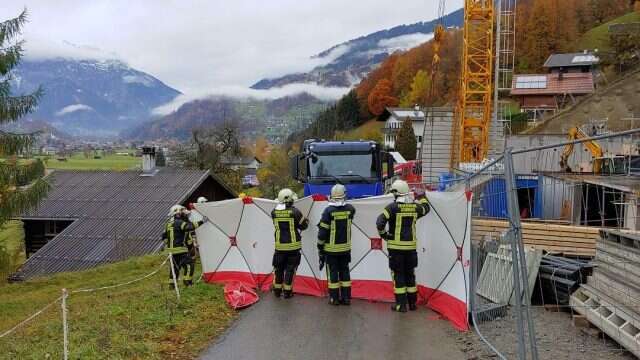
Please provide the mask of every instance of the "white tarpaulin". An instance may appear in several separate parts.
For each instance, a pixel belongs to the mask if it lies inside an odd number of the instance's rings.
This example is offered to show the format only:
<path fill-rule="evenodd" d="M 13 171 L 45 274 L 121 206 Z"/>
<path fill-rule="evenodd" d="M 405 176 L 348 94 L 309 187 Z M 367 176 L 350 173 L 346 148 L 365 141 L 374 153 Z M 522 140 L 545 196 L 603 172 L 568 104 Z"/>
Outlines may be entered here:
<path fill-rule="evenodd" d="M 457 329 L 468 329 L 468 300 L 470 254 L 471 194 L 462 192 L 428 192 L 427 196 L 431 205 L 431 213 L 418 221 L 418 266 L 416 276 L 419 292 L 419 303 L 427 305 L 451 321 Z M 253 198 L 244 198 L 199 204 L 195 204 L 196 210 L 210 220 L 196 230 L 205 280 L 209 282 L 223 282 L 238 280 L 263 290 L 268 290 L 272 279 L 272 257 L 274 250 L 274 231 L 270 213 L 277 203 L 272 200 Z M 357 209 L 352 231 L 352 252 L 351 273 L 353 297 L 378 301 L 394 301 L 393 290 L 388 263 L 386 245 L 379 237 L 375 224 L 376 218 L 393 198 L 389 195 L 348 201 Z M 327 202 L 321 195 L 297 200 L 295 206 L 310 219 L 310 227 L 302 233 L 303 257 L 294 281 L 294 292 L 318 296 L 326 295 L 326 274 L 318 270 L 317 225 Z"/>

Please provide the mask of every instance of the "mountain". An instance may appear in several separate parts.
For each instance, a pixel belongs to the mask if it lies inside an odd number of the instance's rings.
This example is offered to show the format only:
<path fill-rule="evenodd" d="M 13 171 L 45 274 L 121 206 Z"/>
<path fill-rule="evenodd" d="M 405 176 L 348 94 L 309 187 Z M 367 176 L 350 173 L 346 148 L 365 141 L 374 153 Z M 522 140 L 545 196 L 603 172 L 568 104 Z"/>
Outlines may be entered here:
<path fill-rule="evenodd" d="M 350 87 L 360 82 L 370 71 L 374 69 L 391 54 L 397 51 L 403 51 L 416 46 L 430 39 L 434 29 L 438 22 L 434 20 L 427 22 L 420 22 L 409 25 L 402 25 L 376 32 L 339 44 L 312 57 L 316 59 L 326 60 L 326 64 L 316 67 L 309 72 L 288 74 L 277 78 L 263 79 L 252 85 L 252 89 L 269 89 L 295 83 L 312 83 L 324 86 L 335 87 Z M 463 22 L 463 10 L 461 9 L 444 16 L 443 23 L 446 27 L 461 27 Z"/>
<path fill-rule="evenodd" d="M 172 113 L 144 123 L 132 129 L 121 132 L 123 137 L 141 140 L 169 139 L 186 140 L 190 139 L 192 130 L 198 128 L 209 128 L 227 122 L 232 122 L 239 127 L 241 134 L 246 137 L 266 136 L 271 142 L 283 141 L 290 132 L 301 129 L 308 125 L 316 115 L 326 108 L 327 103 L 306 93 L 294 95 L 271 100 L 248 98 L 213 97 L 191 101 L 182 105 Z"/>
<path fill-rule="evenodd" d="M 17 94 L 31 92 L 40 84 L 44 89 L 45 93 L 36 111 L 26 118 L 45 121 L 60 130 L 75 136 L 115 136 L 120 131 L 148 120 L 152 109 L 175 98 L 180 92 L 166 85 L 155 77 L 130 67 L 120 60 L 77 60 L 61 58 L 38 60 L 24 59 L 12 73 L 12 91 Z"/>

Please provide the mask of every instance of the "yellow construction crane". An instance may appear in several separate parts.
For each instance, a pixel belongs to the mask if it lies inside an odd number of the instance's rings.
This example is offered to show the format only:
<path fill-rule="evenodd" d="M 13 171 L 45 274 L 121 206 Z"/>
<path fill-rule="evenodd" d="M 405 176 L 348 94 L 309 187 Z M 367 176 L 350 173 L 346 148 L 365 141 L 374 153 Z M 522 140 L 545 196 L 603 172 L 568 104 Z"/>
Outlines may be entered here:
<path fill-rule="evenodd" d="M 592 164 L 593 172 L 597 174 L 601 173 L 603 156 L 603 151 L 600 145 L 592 140 L 584 142 L 585 147 L 590 151 L 592 158 Z M 569 172 L 573 171 L 568 164 L 568 160 L 574 149 L 574 144 L 566 144 L 560 157 L 560 166 L 563 171 Z M 568 140 L 574 140 L 589 138 L 579 127 L 573 127 L 568 132 Z"/>
<path fill-rule="evenodd" d="M 487 156 L 489 145 L 489 129 L 491 121 L 493 96 L 494 32 L 494 0 L 465 0 L 462 59 L 462 68 L 460 93 L 456 109 L 453 136 L 453 144 L 457 144 L 457 154 L 453 153 L 456 149 L 452 149 L 452 159 L 453 163 L 464 162 L 480 162 Z"/>

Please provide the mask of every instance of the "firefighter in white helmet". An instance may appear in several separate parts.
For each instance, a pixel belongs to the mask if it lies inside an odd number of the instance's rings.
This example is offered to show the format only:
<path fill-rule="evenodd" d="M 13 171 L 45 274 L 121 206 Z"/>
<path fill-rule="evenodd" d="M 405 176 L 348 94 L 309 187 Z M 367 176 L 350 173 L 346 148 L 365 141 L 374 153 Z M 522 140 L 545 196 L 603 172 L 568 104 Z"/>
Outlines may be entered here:
<path fill-rule="evenodd" d="M 350 305 L 351 299 L 351 283 L 349 269 L 349 264 L 351 260 L 351 226 L 356 210 L 351 204 L 344 203 L 347 195 L 345 185 L 337 184 L 332 187 L 328 205 L 323 212 L 318 227 L 318 240 L 317 244 L 320 257 L 320 271 L 326 263 L 326 268 L 329 292 L 329 302 L 333 305 Z"/>
<path fill-rule="evenodd" d="M 274 276 L 272 288 L 275 296 L 279 298 L 281 294 L 286 298 L 293 297 L 293 280 L 298 266 L 301 260 L 301 236 L 300 231 L 305 230 L 308 226 L 309 221 L 304 216 L 293 204 L 297 197 L 293 191 L 285 188 L 280 191 L 277 198 L 278 204 L 271 213 L 272 218 L 275 230 L 275 250 L 272 261 L 274 269 Z"/>
<path fill-rule="evenodd" d="M 195 231 L 189 231 L 187 235 L 189 238 L 187 242 L 188 252 L 190 258 L 189 261 L 189 269 L 191 273 L 191 276 L 193 276 L 198 255 L 198 248 L 199 248 L 197 239 Z M 192 203 L 190 207 L 192 209 L 189 213 L 189 219 L 192 223 L 196 224 L 201 221 L 204 221 L 204 217 L 193 207 Z M 197 197 L 196 203 L 200 204 L 208 202 L 207 198 L 203 196 Z"/>
<path fill-rule="evenodd" d="M 165 230 L 163 234 L 163 239 L 165 243 L 165 249 L 171 254 L 176 278 L 180 278 L 180 271 L 183 270 L 184 274 L 183 280 L 184 284 L 188 286 L 192 285 L 192 279 L 194 268 L 189 251 L 189 247 L 192 246 L 192 239 L 189 233 L 202 224 L 202 221 L 194 223 L 189 220 L 186 208 L 181 205 L 175 205 L 170 208 L 169 219 L 165 226 Z M 173 286 L 173 279 L 171 271 L 169 277 L 169 284 Z"/>
<path fill-rule="evenodd" d="M 387 247 L 389 254 L 389 265 L 394 283 L 395 305 L 391 308 L 395 311 L 402 312 L 407 312 L 407 305 L 410 310 L 416 310 L 417 294 L 415 275 L 415 269 L 418 264 L 416 248 L 417 242 L 415 231 L 417 219 L 423 217 L 431 210 L 424 192 L 416 192 L 416 201 L 411 199 L 409 186 L 404 180 L 396 180 L 391 186 L 390 191 L 395 197 L 394 202 L 386 206 L 383 212 L 377 219 L 376 225 L 381 237 L 387 241 Z"/>

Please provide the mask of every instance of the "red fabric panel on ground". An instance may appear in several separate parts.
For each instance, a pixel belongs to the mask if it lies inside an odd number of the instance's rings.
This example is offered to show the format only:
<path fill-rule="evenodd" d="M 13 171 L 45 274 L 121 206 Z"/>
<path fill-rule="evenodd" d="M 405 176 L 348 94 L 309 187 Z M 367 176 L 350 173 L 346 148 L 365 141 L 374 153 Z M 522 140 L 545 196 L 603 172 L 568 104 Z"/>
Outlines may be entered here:
<path fill-rule="evenodd" d="M 461 331 L 465 331 L 469 329 L 467 305 L 458 299 L 442 291 L 438 291 L 422 286 L 418 286 L 419 302 L 423 304 L 429 299 L 428 307 L 437 312 L 450 321 L 455 328 Z M 352 285 L 352 294 L 353 298 L 375 301 L 390 302 L 394 301 L 392 281 L 362 280 L 353 280 Z M 202 278 L 209 283 L 220 283 L 224 284 L 235 281 L 239 281 L 255 288 L 261 283 L 261 291 L 269 291 L 271 286 L 272 274 L 260 274 L 253 276 L 249 272 L 233 271 L 219 271 L 215 273 L 205 273 Z M 295 293 L 321 297 L 326 296 L 326 281 L 318 280 L 312 277 L 295 275 L 294 288 Z"/>
<path fill-rule="evenodd" d="M 467 309 L 467 304 L 452 296 L 439 290 L 434 292 L 434 290 L 423 286 L 418 286 L 419 302 L 424 303 L 427 298 L 428 300 L 428 307 L 437 312 L 450 321 L 455 328 L 461 331 L 465 331 L 469 330 L 468 314 Z"/>
<path fill-rule="evenodd" d="M 232 308 L 237 309 L 241 309 L 249 306 L 260 300 L 256 292 L 249 286 L 242 282 L 238 281 L 231 281 L 227 282 L 224 288 L 224 296 L 226 301 Z"/>
<path fill-rule="evenodd" d="M 218 283 L 225 284 L 232 281 L 240 281 L 256 289 L 261 283 L 261 291 L 270 291 L 272 280 L 272 274 L 259 274 L 252 276 L 249 272 L 235 271 L 219 271 L 215 273 L 206 273 L 202 276 L 206 283 Z M 317 280 L 313 277 L 296 275 L 293 282 L 294 292 L 296 293 L 314 296 L 324 296 L 324 287 L 327 285 L 321 281 Z"/>
<path fill-rule="evenodd" d="M 391 281 L 363 280 L 352 280 L 352 297 L 355 298 L 373 301 L 390 302 L 394 302 L 395 300 L 393 292 L 393 285 Z"/>

